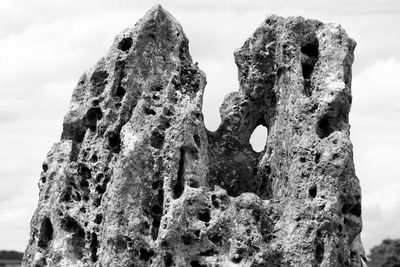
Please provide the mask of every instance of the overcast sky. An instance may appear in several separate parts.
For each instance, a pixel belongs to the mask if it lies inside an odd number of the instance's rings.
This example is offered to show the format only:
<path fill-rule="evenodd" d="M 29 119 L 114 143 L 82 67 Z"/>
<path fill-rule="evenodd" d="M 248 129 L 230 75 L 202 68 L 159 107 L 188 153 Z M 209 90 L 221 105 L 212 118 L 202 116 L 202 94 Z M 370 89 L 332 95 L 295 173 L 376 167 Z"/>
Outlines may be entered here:
<path fill-rule="evenodd" d="M 354 146 L 356 172 L 361 182 L 363 197 L 363 218 L 364 226 L 362 238 L 367 251 L 387 237 L 400 238 L 400 17 L 400 1 L 337 0 L 333 1 L 315 0 L 300 1 L 278 0 L 208 0 L 204 1 L 173 0 L 158 2 L 179 20 L 189 39 L 192 58 L 206 74 L 208 83 L 206 87 L 203 111 L 207 128 L 215 131 L 220 121 L 218 109 L 225 94 L 238 88 L 237 73 L 233 58 L 234 49 L 239 48 L 269 13 L 288 17 L 298 15 L 323 21 L 340 23 L 357 42 L 353 72 L 353 105 L 350 117 L 351 127 L 351 136 Z M 116 0 L 112 1 L 30 0 L 0 0 L 0 249 L 24 250 L 28 240 L 30 220 L 38 201 L 38 182 L 42 163 L 51 146 L 60 139 L 63 116 L 67 111 L 72 92 L 81 74 L 87 69 L 93 66 L 100 57 L 105 56 L 116 34 L 133 24 L 158 1 Z"/>

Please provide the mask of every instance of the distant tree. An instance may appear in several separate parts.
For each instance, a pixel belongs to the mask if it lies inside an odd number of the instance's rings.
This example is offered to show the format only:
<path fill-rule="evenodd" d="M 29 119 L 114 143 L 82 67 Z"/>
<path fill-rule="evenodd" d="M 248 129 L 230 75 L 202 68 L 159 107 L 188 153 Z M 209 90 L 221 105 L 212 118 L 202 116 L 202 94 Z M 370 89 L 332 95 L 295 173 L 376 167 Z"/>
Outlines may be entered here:
<path fill-rule="evenodd" d="M 23 256 L 23 253 L 15 251 L 10 251 L 0 250 L 0 260 L 22 260 Z"/>
<path fill-rule="evenodd" d="M 376 246 L 371 249 L 371 254 L 367 257 L 371 258 L 367 265 L 370 267 L 400 267 L 400 239 L 393 240 L 391 239 L 385 239 L 380 245 Z"/>

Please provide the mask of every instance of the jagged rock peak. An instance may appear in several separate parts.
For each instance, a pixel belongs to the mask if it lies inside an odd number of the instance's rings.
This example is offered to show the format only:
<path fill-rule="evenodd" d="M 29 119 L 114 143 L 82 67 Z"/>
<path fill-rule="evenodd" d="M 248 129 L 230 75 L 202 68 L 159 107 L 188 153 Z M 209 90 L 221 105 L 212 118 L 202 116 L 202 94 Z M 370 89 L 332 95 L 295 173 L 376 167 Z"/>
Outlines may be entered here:
<path fill-rule="evenodd" d="M 355 174 L 348 119 L 351 102 L 351 68 L 355 43 L 340 26 L 297 17 L 284 18 L 270 15 L 235 54 L 240 86 L 238 91 L 228 94 L 221 106 L 221 126 L 213 133 L 205 128 L 201 109 L 204 89 L 206 82 L 204 73 L 193 63 L 189 53 L 188 42 L 179 23 L 158 4 L 150 10 L 133 28 L 125 30 L 117 36 L 108 54 L 81 77 L 73 93 L 70 108 L 64 119 L 61 140 L 52 147 L 44 163 L 39 183 L 40 199 L 31 222 L 31 235 L 24 257 L 24 266 L 362 266 L 364 254 L 360 240 L 361 225 L 361 196 L 359 182 Z M 269 129 L 264 151 L 255 152 L 248 141 L 252 133 L 259 124 Z"/>

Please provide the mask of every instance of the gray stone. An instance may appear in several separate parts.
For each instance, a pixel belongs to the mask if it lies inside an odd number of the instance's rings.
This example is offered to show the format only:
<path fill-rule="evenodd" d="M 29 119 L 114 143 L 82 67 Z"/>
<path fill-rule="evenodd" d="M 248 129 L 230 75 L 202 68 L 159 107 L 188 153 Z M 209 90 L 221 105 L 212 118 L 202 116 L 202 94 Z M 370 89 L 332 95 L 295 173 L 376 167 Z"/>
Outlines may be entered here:
<path fill-rule="evenodd" d="M 270 15 L 235 54 L 241 88 L 226 97 L 220 109 L 222 122 L 217 131 L 211 132 L 204 127 L 202 112 L 203 91 L 206 84 L 205 74 L 193 63 L 189 54 L 188 41 L 179 23 L 159 5 L 149 11 L 133 28 L 125 30 L 117 36 L 108 54 L 80 78 L 73 94 L 69 111 L 64 119 L 61 140 L 52 147 L 44 163 L 40 181 L 40 201 L 31 222 L 31 235 L 24 257 L 24 266 L 361 266 L 364 253 L 360 240 L 361 224 L 361 197 L 359 183 L 354 171 L 352 147 L 349 137 L 348 115 L 351 103 L 351 68 L 355 43 L 340 26 L 297 17 L 284 18 Z M 249 142 L 252 133 L 259 124 L 268 128 L 268 138 L 263 152 L 254 152 Z"/>

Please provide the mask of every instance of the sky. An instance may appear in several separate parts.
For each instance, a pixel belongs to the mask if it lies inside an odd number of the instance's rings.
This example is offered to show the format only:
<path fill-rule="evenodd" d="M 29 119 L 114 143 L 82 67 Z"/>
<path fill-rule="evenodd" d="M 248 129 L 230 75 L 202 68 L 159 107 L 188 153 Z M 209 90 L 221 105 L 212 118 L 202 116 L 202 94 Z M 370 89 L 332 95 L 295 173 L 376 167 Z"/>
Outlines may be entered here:
<path fill-rule="evenodd" d="M 328 22 L 340 23 L 357 43 L 353 68 L 353 105 L 350 115 L 351 137 L 354 147 L 354 161 L 362 189 L 363 234 L 362 239 L 366 251 L 386 238 L 400 238 L 400 25 L 400 0 L 307 0 L 303 1 L 289 0 L 205 0 L 201 1 L 181 0 L 148 1 L 128 0 L 82 0 L 0 0 L 0 249 L 25 250 L 29 236 L 29 223 L 38 202 L 38 182 L 40 177 L 41 165 L 52 145 L 60 139 L 63 117 L 68 110 L 70 98 L 80 75 L 95 64 L 100 57 L 105 56 L 115 36 L 124 29 L 130 27 L 154 5 L 158 2 L 178 19 L 189 39 L 190 51 L 193 59 L 206 74 L 208 83 L 205 92 L 203 109 L 206 127 L 214 131 L 220 123 L 219 108 L 225 94 L 238 89 L 237 72 L 233 57 L 233 51 L 241 46 L 268 14 L 284 16 L 301 16 Z M 259 131 L 254 146 L 263 142 Z"/>

